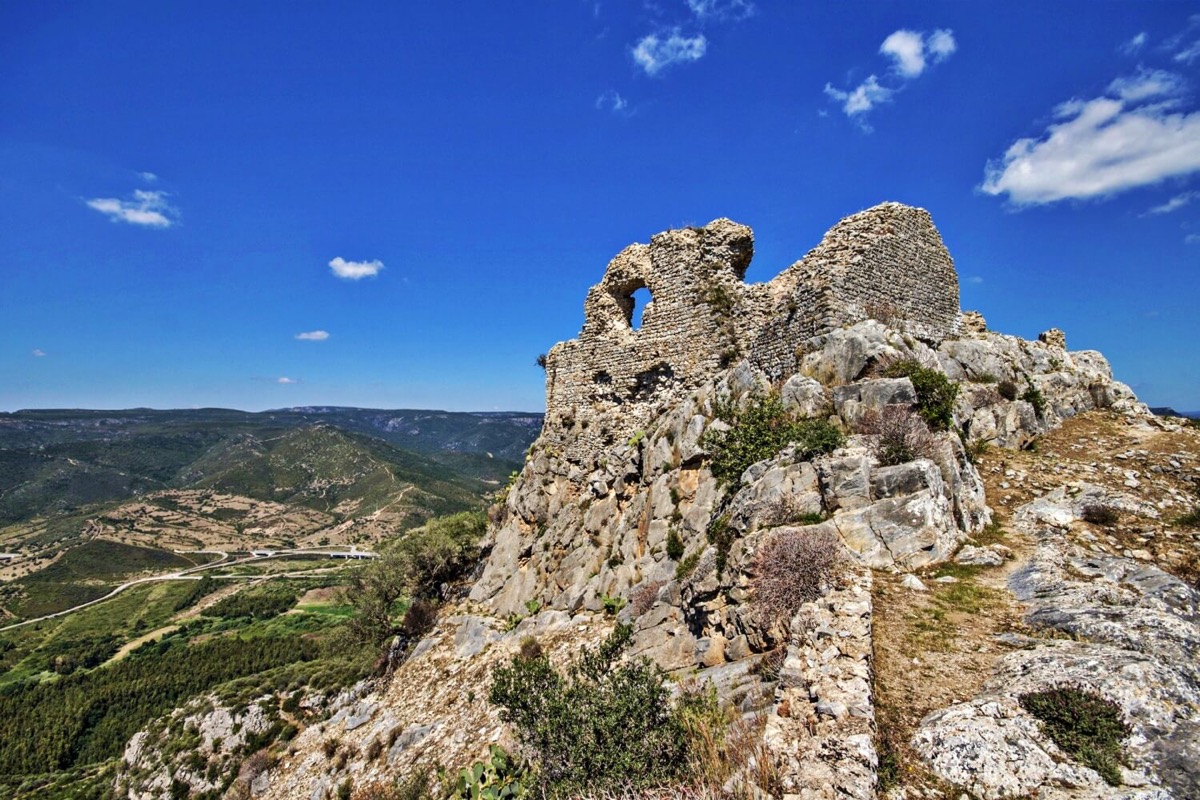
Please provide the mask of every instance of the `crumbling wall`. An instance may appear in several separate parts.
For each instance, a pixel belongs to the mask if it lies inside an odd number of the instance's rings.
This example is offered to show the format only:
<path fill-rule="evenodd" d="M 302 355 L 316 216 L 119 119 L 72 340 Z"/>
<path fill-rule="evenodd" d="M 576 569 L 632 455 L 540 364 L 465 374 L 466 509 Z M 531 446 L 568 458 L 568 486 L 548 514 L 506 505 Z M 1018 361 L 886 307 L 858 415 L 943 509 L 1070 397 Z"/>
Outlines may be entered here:
<path fill-rule="evenodd" d="M 887 202 L 842 220 L 804 257 L 767 284 L 747 285 L 743 279 L 754 249 L 751 229 L 723 218 L 704 227 L 667 231 L 654 236 L 649 244 L 632 244 L 611 261 L 602 280 L 589 291 L 585 304 L 585 322 L 578 338 L 555 346 L 547 356 L 547 412 L 545 434 L 577 461 L 634 435 L 654 413 L 712 378 L 717 372 L 744 357 L 776 381 L 793 373 L 806 340 L 867 318 L 875 318 L 921 339 L 936 343 L 956 333 L 959 322 L 958 281 L 953 263 L 927 211 Z M 633 328 L 634 292 L 644 287 L 652 293 L 639 329 Z"/>
<path fill-rule="evenodd" d="M 547 356 L 547 432 L 580 453 L 594 453 L 629 436 L 655 410 L 687 390 L 694 389 L 736 357 L 738 308 L 746 288 L 743 278 L 753 252 L 753 235 L 749 228 L 721 218 L 704 227 L 667 231 L 654 236 L 649 244 L 631 244 L 610 262 L 603 279 L 589 291 L 585 304 L 585 322 L 579 338 L 556 345 Z M 633 329 L 634 291 L 646 287 L 652 296 L 644 310 L 640 328 Z"/>

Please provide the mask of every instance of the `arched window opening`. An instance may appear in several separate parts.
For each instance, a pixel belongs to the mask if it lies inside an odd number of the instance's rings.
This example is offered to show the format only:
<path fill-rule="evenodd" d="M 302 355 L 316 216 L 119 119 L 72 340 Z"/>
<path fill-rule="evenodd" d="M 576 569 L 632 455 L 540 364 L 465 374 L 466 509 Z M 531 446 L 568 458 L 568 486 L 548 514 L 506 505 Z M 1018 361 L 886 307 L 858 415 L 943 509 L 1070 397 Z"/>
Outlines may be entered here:
<path fill-rule="evenodd" d="M 633 329 L 637 330 L 641 327 L 645 310 L 652 299 L 650 291 L 646 287 L 641 287 L 633 292 L 631 296 L 633 304 L 630 319 L 630 324 Z"/>

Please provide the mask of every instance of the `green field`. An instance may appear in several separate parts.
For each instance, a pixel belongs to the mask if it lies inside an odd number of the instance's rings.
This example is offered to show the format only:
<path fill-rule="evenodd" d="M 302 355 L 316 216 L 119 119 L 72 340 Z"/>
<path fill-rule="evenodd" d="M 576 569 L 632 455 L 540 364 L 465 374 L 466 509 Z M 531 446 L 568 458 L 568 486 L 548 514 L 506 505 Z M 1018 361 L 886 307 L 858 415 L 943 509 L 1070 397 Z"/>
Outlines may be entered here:
<path fill-rule="evenodd" d="M 24 597 L 8 605 L 10 611 L 24 618 L 33 618 L 61 611 L 101 597 L 126 580 L 137 576 L 180 570 L 195 566 L 201 562 L 190 556 L 183 556 L 159 549 L 140 547 L 107 540 L 92 540 L 69 550 L 54 563 L 28 576 L 11 583 L 11 587 L 20 591 Z"/>

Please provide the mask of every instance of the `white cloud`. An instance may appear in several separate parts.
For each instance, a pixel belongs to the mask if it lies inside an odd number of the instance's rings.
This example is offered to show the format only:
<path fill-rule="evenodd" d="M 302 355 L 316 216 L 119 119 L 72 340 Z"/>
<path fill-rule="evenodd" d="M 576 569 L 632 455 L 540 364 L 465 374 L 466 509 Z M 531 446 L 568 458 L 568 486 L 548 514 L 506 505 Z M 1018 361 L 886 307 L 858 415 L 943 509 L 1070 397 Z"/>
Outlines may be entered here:
<path fill-rule="evenodd" d="M 924 45 L 923 37 L 918 33 L 906 30 L 897 30 L 886 38 L 880 48 L 880 52 L 892 58 L 895 62 L 895 70 L 905 77 L 910 78 L 919 76 L 925 70 Z"/>
<path fill-rule="evenodd" d="M 359 280 L 365 277 L 375 277 L 384 267 L 383 261 L 378 260 L 364 261 L 360 262 L 348 261 L 340 257 L 336 257 L 330 261 L 328 265 L 336 277 L 347 280 Z"/>
<path fill-rule="evenodd" d="M 1184 79 L 1179 75 L 1165 71 L 1147 69 L 1142 67 L 1136 75 L 1117 78 L 1109 84 L 1108 91 L 1127 101 L 1136 102 L 1154 97 L 1179 95 L 1186 86 Z"/>
<path fill-rule="evenodd" d="M 930 63 L 940 63 L 956 51 L 957 45 L 950 29 L 937 29 L 927 36 L 922 32 L 900 29 L 889 35 L 880 46 L 879 52 L 892 60 L 894 76 L 889 85 L 880 82 L 876 75 L 872 74 L 856 88 L 845 92 L 826 82 L 824 91 L 827 96 L 841 104 L 843 112 L 854 120 L 866 131 L 872 130 L 862 115 L 881 103 L 887 102 L 909 82 L 924 73 Z"/>
<path fill-rule="evenodd" d="M 295 335 L 294 339 L 305 341 L 324 341 L 328 339 L 330 335 L 327 331 L 321 330 L 313 330 L 315 331 L 302 332 Z"/>
<path fill-rule="evenodd" d="M 276 382 L 282 385 L 287 385 L 294 384 L 298 381 L 289 377 L 284 376 L 278 378 Z"/>
<path fill-rule="evenodd" d="M 164 192 L 158 191 L 134 190 L 132 200 L 123 200 L 115 198 L 97 198 L 85 201 L 89 207 L 109 217 L 111 221 L 127 223 L 147 227 L 167 228 L 175 223 L 178 211 L 167 203 L 166 199 L 168 195 Z"/>
<path fill-rule="evenodd" d="M 1190 234 L 1185 237 L 1184 242 L 1187 244 L 1200 244 L 1200 234 Z"/>
<path fill-rule="evenodd" d="M 749 0 L 687 0 L 688 7 L 698 19 L 737 20 L 744 19 L 755 14 L 756 10 L 754 3 Z"/>
<path fill-rule="evenodd" d="M 595 107 L 599 110 L 606 110 L 615 113 L 621 113 L 626 111 L 628 107 L 628 101 L 614 90 L 608 90 L 600 95 L 595 102 Z"/>
<path fill-rule="evenodd" d="M 1098 97 L 1088 101 L 1072 100 L 1055 109 L 1057 121 L 1036 138 L 1017 139 L 999 161 L 989 161 L 984 170 L 983 191 L 989 194 L 1006 194 L 1017 205 L 1038 205 L 1068 199 L 1102 197 L 1200 171 L 1200 112 L 1171 113 L 1174 102 L 1137 103 L 1172 94 L 1180 89 L 1182 79 L 1164 72 L 1143 70 L 1135 77 L 1113 80 L 1108 90 L 1122 98 Z"/>
<path fill-rule="evenodd" d="M 1180 32 L 1168 38 L 1159 49 L 1169 52 L 1173 51 L 1173 61 L 1190 65 L 1195 60 L 1200 57 L 1200 38 L 1195 35 L 1200 26 L 1200 14 L 1196 14 L 1189 17 L 1187 23 Z"/>
<path fill-rule="evenodd" d="M 980 276 L 976 275 L 968 277 L 968 282 L 972 284 L 978 285 L 984 283 L 984 278 Z"/>
<path fill-rule="evenodd" d="M 1144 31 L 1139 33 L 1123 44 L 1118 48 L 1121 52 L 1127 55 L 1133 55 L 1140 51 L 1148 42 L 1148 34 Z"/>
<path fill-rule="evenodd" d="M 957 50 L 957 44 L 950 29 L 936 29 L 928 38 L 926 43 L 935 64 L 939 63 L 947 58 Z"/>
<path fill-rule="evenodd" d="M 1146 213 L 1148 215 L 1156 215 L 1170 213 L 1187 205 L 1193 200 L 1200 196 L 1200 191 L 1188 191 L 1170 198 L 1167 202 L 1149 209 Z"/>
<path fill-rule="evenodd" d="M 875 75 L 870 75 L 865 81 L 852 91 L 846 92 L 839 90 L 827 83 L 824 89 L 826 95 L 842 104 L 843 110 L 847 116 L 853 117 L 868 112 L 876 105 L 889 101 L 894 93 L 892 89 L 880 85 Z"/>
<path fill-rule="evenodd" d="M 642 38 L 634 47 L 632 53 L 635 62 L 649 75 L 654 76 L 663 69 L 674 64 L 693 62 L 704 56 L 707 48 L 707 41 L 702 33 L 690 37 L 682 35 L 679 28 L 674 28 L 669 33 L 657 34 L 650 34 Z"/>
<path fill-rule="evenodd" d="M 1086 101 L 1072 100 L 1056 108 L 1057 120 L 1039 136 L 1015 141 L 1000 160 L 987 162 L 982 191 L 994 195 L 1005 194 L 1017 205 L 1045 204 L 1061 200 L 1101 197 L 1200 171 L 1200 112 L 1171 113 L 1171 104 L 1162 102 L 1139 105 L 1133 100 L 1102 97 Z M 1142 99 L 1159 96 L 1164 92 L 1134 78 L 1111 86 L 1112 91 Z"/>
<path fill-rule="evenodd" d="M 158 176 L 152 172 L 145 171 L 139 173 L 139 177 L 144 181 L 148 183 L 153 183 L 158 180 Z"/>
<path fill-rule="evenodd" d="M 35 357 L 46 357 L 46 352 L 39 348 L 34 348 L 31 353 Z"/>
<path fill-rule="evenodd" d="M 919 32 L 902 29 L 894 32 L 885 39 L 880 48 L 881 53 L 893 59 L 895 71 L 904 78 L 911 79 L 918 77 L 923 73 L 927 65 L 926 57 L 935 64 L 943 61 L 956 51 L 957 47 L 952 31 L 947 29 L 938 29 L 927 37 Z"/>

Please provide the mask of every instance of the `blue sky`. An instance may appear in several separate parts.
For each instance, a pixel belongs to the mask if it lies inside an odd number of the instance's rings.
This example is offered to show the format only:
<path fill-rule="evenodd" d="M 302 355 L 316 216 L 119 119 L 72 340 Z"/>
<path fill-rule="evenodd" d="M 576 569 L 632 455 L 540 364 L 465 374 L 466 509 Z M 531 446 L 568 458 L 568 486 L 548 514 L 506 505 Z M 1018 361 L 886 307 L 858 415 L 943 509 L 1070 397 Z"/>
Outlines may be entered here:
<path fill-rule="evenodd" d="M 534 357 L 579 331 L 584 295 L 619 249 L 664 229 L 728 216 L 755 229 L 757 253 L 747 278 L 766 281 L 805 253 L 837 219 L 886 199 L 929 208 L 958 266 L 963 308 L 980 310 L 994 330 L 1030 337 L 1053 325 L 1065 329 L 1070 349 L 1101 349 L 1145 402 L 1200 410 L 1200 315 L 1200 2 L 815 3 L 703 0 L 399 3 L 329 2 L 71 2 L 19 0 L 0 9 L 0 408 L 221 406 L 252 409 L 318 404 L 482 410 L 543 408 L 544 385 Z"/>

